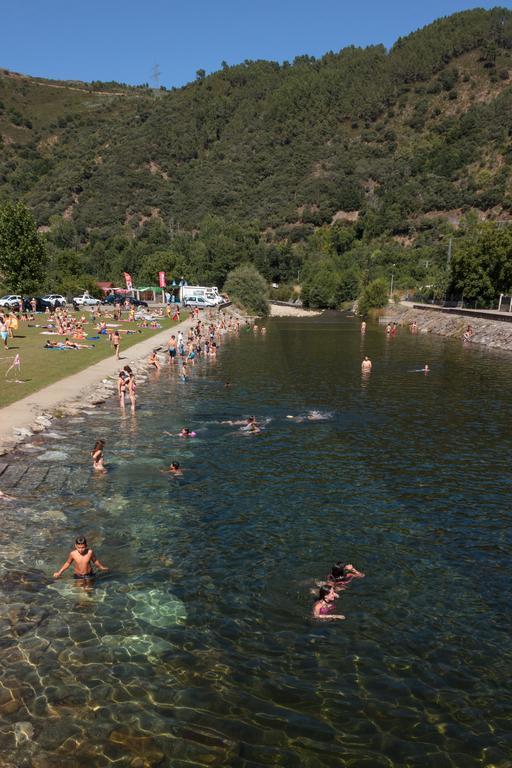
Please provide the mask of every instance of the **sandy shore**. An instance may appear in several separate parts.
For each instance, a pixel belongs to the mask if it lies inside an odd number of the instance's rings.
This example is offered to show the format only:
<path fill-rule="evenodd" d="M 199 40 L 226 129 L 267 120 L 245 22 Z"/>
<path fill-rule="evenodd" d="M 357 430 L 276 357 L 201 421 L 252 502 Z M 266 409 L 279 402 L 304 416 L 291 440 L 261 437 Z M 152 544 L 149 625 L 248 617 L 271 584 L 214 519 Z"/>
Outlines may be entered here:
<path fill-rule="evenodd" d="M 33 432 L 40 432 L 49 426 L 55 410 L 70 414 L 81 407 L 91 408 L 102 402 L 115 391 L 115 377 L 122 366 L 129 364 L 134 370 L 139 369 L 139 374 L 146 369 L 145 361 L 155 347 L 166 345 L 170 336 L 180 330 L 186 334 L 192 322 L 188 318 L 172 328 L 158 333 L 132 346 L 122 353 L 119 361 L 113 356 L 101 361 L 77 373 L 65 378 L 5 407 L 0 410 L 0 454 L 5 454 L 26 438 Z"/>
<path fill-rule="evenodd" d="M 297 307 L 284 305 L 281 305 L 270 303 L 270 315 L 273 317 L 312 317 L 323 313 L 320 311 L 312 310 L 301 307 Z"/>

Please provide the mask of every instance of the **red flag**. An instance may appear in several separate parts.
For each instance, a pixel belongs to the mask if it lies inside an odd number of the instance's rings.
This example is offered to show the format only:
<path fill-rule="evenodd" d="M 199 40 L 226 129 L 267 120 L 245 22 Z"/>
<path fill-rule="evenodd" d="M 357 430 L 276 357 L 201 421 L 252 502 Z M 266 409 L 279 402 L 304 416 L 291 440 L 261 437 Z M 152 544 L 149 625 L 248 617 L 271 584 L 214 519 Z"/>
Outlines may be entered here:
<path fill-rule="evenodd" d="M 159 285 L 161 288 L 165 288 L 166 286 L 166 279 L 165 272 L 163 271 L 159 271 Z"/>
<path fill-rule="evenodd" d="M 132 290 L 133 285 L 132 284 L 132 278 L 130 274 L 126 272 L 124 272 L 124 276 L 126 283 L 127 290 Z"/>

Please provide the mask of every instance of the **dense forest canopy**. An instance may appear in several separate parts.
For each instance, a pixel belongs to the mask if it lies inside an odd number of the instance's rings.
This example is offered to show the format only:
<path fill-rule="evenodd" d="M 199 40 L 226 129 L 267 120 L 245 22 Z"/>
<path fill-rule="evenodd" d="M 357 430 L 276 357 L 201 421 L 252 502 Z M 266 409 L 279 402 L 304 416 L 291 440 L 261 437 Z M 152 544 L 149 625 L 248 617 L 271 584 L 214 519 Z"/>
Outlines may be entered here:
<path fill-rule="evenodd" d="M 446 272 L 446 255 L 450 236 L 455 254 L 483 219 L 505 226 L 512 220 L 512 12 L 499 7 L 490 11 L 476 9 L 444 18 L 397 41 L 389 52 L 383 46 L 351 47 L 319 57 L 301 56 L 291 62 L 247 61 L 207 76 L 199 70 L 196 82 L 172 91 L 112 83 L 52 82 L 0 70 L 0 203 L 25 202 L 47 240 L 47 287 L 70 286 L 88 276 L 119 281 L 124 270 L 134 274 L 136 281 L 153 282 L 159 269 L 222 286 L 228 272 L 242 263 L 252 263 L 270 281 L 289 284 L 300 281 L 307 303 L 332 307 L 357 296 L 368 282 L 394 274 L 397 287 L 456 289 L 462 279 Z"/>

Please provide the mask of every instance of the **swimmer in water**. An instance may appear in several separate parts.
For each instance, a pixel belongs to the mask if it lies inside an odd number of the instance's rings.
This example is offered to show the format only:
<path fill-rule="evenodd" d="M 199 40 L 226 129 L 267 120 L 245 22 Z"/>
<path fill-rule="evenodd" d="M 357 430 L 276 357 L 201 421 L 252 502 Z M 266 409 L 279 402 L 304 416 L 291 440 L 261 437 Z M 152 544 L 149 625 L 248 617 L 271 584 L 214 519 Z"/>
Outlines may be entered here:
<path fill-rule="evenodd" d="M 427 363 L 423 366 L 425 367 L 422 369 L 425 374 L 429 373 L 430 369 L 428 364 Z"/>
<path fill-rule="evenodd" d="M 95 573 L 92 567 L 93 564 L 103 571 L 107 571 L 108 567 L 104 566 L 96 557 L 92 549 L 89 548 L 85 537 L 80 536 L 75 539 L 75 547 L 70 553 L 67 560 L 59 570 L 53 574 L 53 578 L 60 578 L 63 572 L 69 568 L 74 563 L 74 579 L 81 580 L 83 584 L 95 578 Z"/>
<path fill-rule="evenodd" d="M 327 420 L 331 418 L 332 414 L 328 413 L 323 413 L 317 410 L 311 410 L 305 415 L 301 415 L 295 416 L 291 415 L 287 415 L 286 418 L 294 421 L 298 423 L 301 423 L 305 421 L 323 421 Z"/>
<path fill-rule="evenodd" d="M 346 619 L 344 615 L 334 613 L 336 611 L 334 602 L 339 596 L 331 585 L 320 587 L 318 598 L 313 607 L 313 616 L 315 619 L 326 620 L 341 620 Z"/>
<path fill-rule="evenodd" d="M 246 433 L 256 433 L 261 432 L 261 426 L 256 422 L 256 418 L 253 416 L 247 419 L 244 425 L 240 427 L 240 431 Z"/>
<path fill-rule="evenodd" d="M 336 588 L 345 589 L 352 580 L 356 578 L 364 578 L 365 574 L 359 571 L 351 564 L 344 565 L 339 561 L 332 566 L 331 571 L 327 578 L 327 584 Z"/>
<path fill-rule="evenodd" d="M 372 367 L 372 363 L 370 359 L 369 359 L 366 355 L 361 364 L 361 369 L 363 372 L 367 372 L 371 371 Z"/>
<path fill-rule="evenodd" d="M 195 437 L 196 433 L 188 428 L 183 428 L 178 434 L 178 436 L 183 437 Z"/>
<path fill-rule="evenodd" d="M 178 462 L 172 462 L 168 469 L 166 470 L 162 470 L 162 471 L 173 475 L 177 477 L 179 476 L 183 476 L 183 472 Z"/>
<path fill-rule="evenodd" d="M 106 472 L 106 469 L 104 465 L 103 454 L 103 449 L 105 445 L 105 441 L 101 439 L 97 440 L 91 454 L 93 461 L 93 470 L 101 472 Z"/>

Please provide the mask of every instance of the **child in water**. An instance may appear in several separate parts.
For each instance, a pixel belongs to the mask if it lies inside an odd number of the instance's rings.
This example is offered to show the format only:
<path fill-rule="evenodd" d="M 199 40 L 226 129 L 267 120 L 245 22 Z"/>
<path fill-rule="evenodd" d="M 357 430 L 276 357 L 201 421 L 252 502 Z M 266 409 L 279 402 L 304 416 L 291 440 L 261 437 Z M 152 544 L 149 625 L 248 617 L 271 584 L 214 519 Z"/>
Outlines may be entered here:
<path fill-rule="evenodd" d="M 178 435 L 178 436 L 183 437 L 195 437 L 196 433 L 188 428 L 183 428 Z"/>
<path fill-rule="evenodd" d="M 320 587 L 318 598 L 313 607 L 313 617 L 322 620 L 341 620 L 346 619 L 344 615 L 335 613 L 335 607 L 334 602 L 339 596 L 333 587 L 329 585 Z"/>
<path fill-rule="evenodd" d="M 163 471 L 175 476 L 178 477 L 183 475 L 183 472 L 178 462 L 172 462 L 168 469 Z"/>
<path fill-rule="evenodd" d="M 354 578 L 364 578 L 365 574 L 359 571 L 351 564 L 344 565 L 340 562 L 338 562 L 333 565 L 327 580 L 328 585 L 336 588 L 345 589 Z"/>
<path fill-rule="evenodd" d="M 63 572 L 69 568 L 72 563 L 74 564 L 74 579 L 81 579 L 83 584 L 87 580 L 93 579 L 96 575 L 92 567 L 93 564 L 103 571 L 107 571 L 108 567 L 104 566 L 96 557 L 92 549 L 89 548 L 85 537 L 80 536 L 75 539 L 75 548 L 70 553 L 66 561 L 60 569 L 53 574 L 54 578 L 60 578 Z"/>
<path fill-rule="evenodd" d="M 103 459 L 103 449 L 106 442 L 102 439 L 96 441 L 95 445 L 91 453 L 93 461 L 93 468 L 95 471 L 106 472 Z"/>

